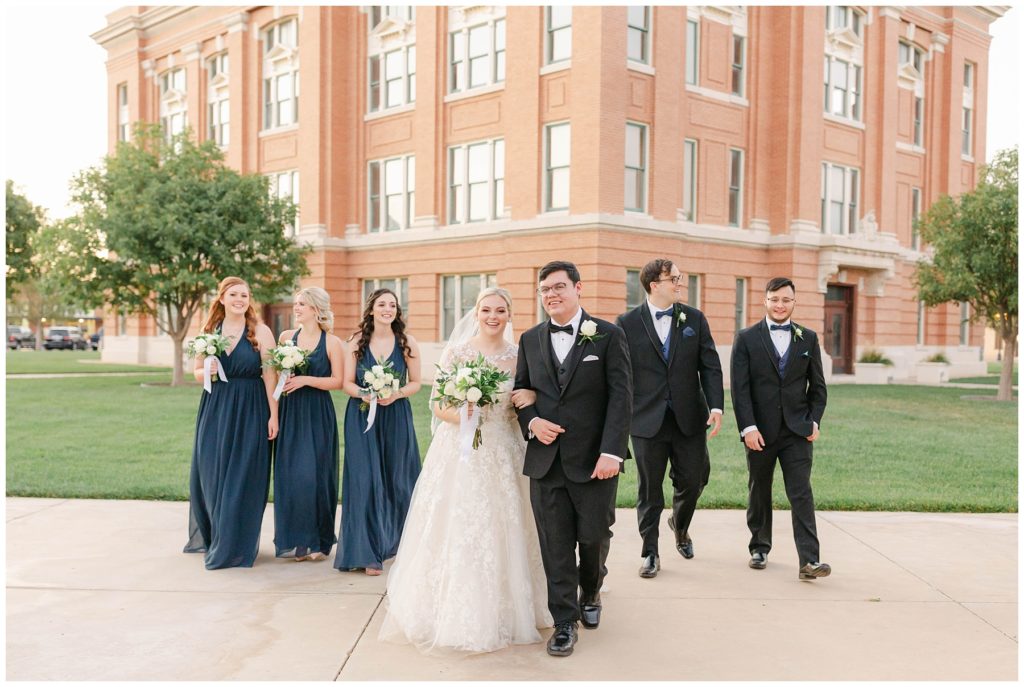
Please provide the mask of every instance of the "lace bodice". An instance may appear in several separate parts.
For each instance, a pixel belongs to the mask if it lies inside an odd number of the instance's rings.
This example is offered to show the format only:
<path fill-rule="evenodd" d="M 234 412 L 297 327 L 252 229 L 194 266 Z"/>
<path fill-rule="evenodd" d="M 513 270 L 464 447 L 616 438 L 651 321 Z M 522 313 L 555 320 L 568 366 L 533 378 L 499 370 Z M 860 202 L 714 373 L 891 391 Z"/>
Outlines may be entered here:
<path fill-rule="evenodd" d="M 484 356 L 487 361 L 499 368 L 509 373 L 509 380 L 501 385 L 498 401 L 494 406 L 489 406 L 482 409 L 482 415 L 483 419 L 499 414 L 507 418 L 515 419 L 515 409 L 510 400 L 510 396 L 514 383 L 515 371 L 518 354 L 518 346 L 510 341 L 501 352 Z M 476 359 L 482 353 L 467 342 L 446 349 L 439 362 L 439 366 L 446 370 L 451 368 L 455 364 Z M 436 376 L 435 382 L 431 397 L 437 394 Z"/>

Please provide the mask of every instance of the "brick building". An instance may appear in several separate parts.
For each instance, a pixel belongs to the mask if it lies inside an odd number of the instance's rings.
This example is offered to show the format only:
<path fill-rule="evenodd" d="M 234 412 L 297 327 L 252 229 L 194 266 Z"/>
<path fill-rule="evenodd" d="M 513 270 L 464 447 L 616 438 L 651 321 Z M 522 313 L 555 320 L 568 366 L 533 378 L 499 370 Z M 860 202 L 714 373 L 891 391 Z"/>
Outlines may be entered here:
<path fill-rule="evenodd" d="M 608 320 L 642 300 L 637 271 L 650 257 L 671 256 L 686 276 L 684 298 L 705 312 L 726 361 L 734 332 L 763 316 L 763 285 L 773 275 L 791 275 L 797 284 L 799 322 L 821 332 L 832 374 L 854 374 L 859 353 L 873 347 L 893 358 L 896 377 L 914 377 L 916 361 L 941 351 L 965 372 L 979 366 L 984 325 L 964 323 L 965 306 L 922 307 L 910 280 L 921 251 L 913 220 L 937 197 L 973 188 L 984 160 L 989 26 L 1006 7 L 713 7 L 709 6 L 443 7 L 132 7 L 113 12 L 95 38 L 108 52 L 111 151 L 136 120 L 162 121 L 170 132 L 187 126 L 221 144 L 233 168 L 269 175 L 273 192 L 293 197 L 300 207 L 295 238 L 315 246 L 307 285 L 324 286 L 332 295 L 339 331 L 355 327 L 364 294 L 381 284 L 397 290 L 412 331 L 430 359 L 483 284 L 497 283 L 513 292 L 517 331 L 543 317 L 534 290 L 539 266 L 561 257 L 578 263 L 584 282 L 583 307 Z M 105 359 L 167 361 L 172 347 L 151 323 L 110 314 Z M 276 332 L 290 325 L 290 305 L 266 305 L 263 316 Z"/>

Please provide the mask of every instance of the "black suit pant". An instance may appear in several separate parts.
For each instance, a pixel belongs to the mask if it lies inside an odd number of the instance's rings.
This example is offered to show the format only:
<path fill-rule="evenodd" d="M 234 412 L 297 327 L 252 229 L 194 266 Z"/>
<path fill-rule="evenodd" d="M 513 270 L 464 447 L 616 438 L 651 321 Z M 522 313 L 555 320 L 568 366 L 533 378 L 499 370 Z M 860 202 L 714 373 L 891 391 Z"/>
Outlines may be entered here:
<path fill-rule="evenodd" d="M 792 527 L 800 565 L 819 560 L 819 543 L 816 531 L 814 503 L 810 479 L 813 449 L 812 442 L 794 433 L 784 426 L 776 440 L 765 445 L 762 451 L 746 451 L 749 478 L 748 482 L 749 492 L 747 523 L 751 533 L 749 551 L 768 553 L 772 547 L 772 484 L 776 460 L 781 466 L 787 496 L 791 507 Z"/>
<path fill-rule="evenodd" d="M 575 483 L 566 478 L 558 456 L 544 478 L 530 480 L 531 499 L 548 587 L 548 606 L 555 623 L 578 620 L 580 615 L 578 591 L 585 600 L 598 594 L 607 571 L 605 565 L 610 545 L 611 527 L 615 519 L 615 504 L 618 476 L 604 480 L 593 479 L 585 483 Z"/>
<path fill-rule="evenodd" d="M 672 501 L 672 524 L 675 529 L 684 533 L 688 532 L 700 495 L 709 481 L 710 467 L 706 432 L 687 437 L 681 432 L 671 410 L 667 410 L 661 428 L 653 438 L 632 437 L 638 475 L 638 496 L 637 515 L 642 544 L 641 556 L 658 555 L 659 522 L 665 503 L 663 490 L 666 468 L 670 464 L 669 473 L 673 488 Z"/>

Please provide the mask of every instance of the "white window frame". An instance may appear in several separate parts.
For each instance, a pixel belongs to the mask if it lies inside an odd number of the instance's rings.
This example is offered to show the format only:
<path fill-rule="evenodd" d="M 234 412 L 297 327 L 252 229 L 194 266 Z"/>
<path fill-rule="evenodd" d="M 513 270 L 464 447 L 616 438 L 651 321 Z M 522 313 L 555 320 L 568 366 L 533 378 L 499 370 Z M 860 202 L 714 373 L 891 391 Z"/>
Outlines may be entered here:
<path fill-rule="evenodd" d="M 175 67 L 165 70 L 158 78 L 159 89 L 160 115 L 165 140 L 169 141 L 176 135 L 182 132 L 188 125 L 187 96 L 187 74 L 184 67 Z"/>
<path fill-rule="evenodd" d="M 911 187 L 911 247 L 915 250 L 920 250 L 920 235 L 918 227 L 922 206 L 921 188 Z"/>
<path fill-rule="evenodd" d="M 821 193 L 821 233 L 846 235 L 856 233 L 857 213 L 859 207 L 860 181 L 861 175 L 859 169 L 823 161 L 822 166 Z M 832 205 L 837 202 L 831 182 L 831 173 L 835 170 L 841 170 L 843 178 L 841 200 L 837 201 L 841 204 L 840 224 L 838 228 L 832 226 L 831 215 Z"/>
<path fill-rule="evenodd" d="M 625 281 L 626 289 L 626 312 L 633 309 L 644 303 L 646 295 L 640 280 L 641 269 L 627 269 Z M 630 295 L 631 286 L 635 286 L 634 292 L 640 300 L 630 301 Z"/>
<path fill-rule="evenodd" d="M 847 61 L 831 55 L 825 55 L 825 112 L 830 115 L 854 121 L 862 121 L 863 113 L 862 101 L 863 97 L 863 71 L 862 66 L 852 61 Z M 845 72 L 846 82 L 844 87 L 839 87 L 832 78 L 837 65 L 843 65 L 839 69 L 841 74 Z M 837 91 L 842 93 L 842 106 L 837 108 Z"/>
<path fill-rule="evenodd" d="M 694 273 L 687 274 L 687 304 L 696 309 L 701 309 L 703 275 Z"/>
<path fill-rule="evenodd" d="M 746 72 L 745 68 L 747 57 L 746 37 L 740 34 L 733 32 L 730 55 L 731 63 L 731 94 L 744 99 L 746 95 L 745 83 L 746 77 Z M 737 44 L 739 47 L 739 62 L 736 58 Z"/>
<path fill-rule="evenodd" d="M 299 114 L 300 80 L 298 40 L 299 29 L 297 14 L 290 16 L 264 29 L 262 33 L 263 45 L 262 57 L 261 130 L 266 131 L 297 125 Z M 291 84 L 291 95 L 281 95 L 282 86 L 287 83 Z M 293 36 L 284 36 L 290 31 Z M 285 117 L 286 112 L 291 114 Z"/>
<path fill-rule="evenodd" d="M 916 95 L 913 99 L 913 143 L 917 146 L 923 146 L 924 126 L 924 98 Z"/>
<path fill-rule="evenodd" d="M 118 136 L 118 141 L 129 141 L 130 137 L 130 117 L 128 101 L 128 84 L 125 82 L 117 85 L 116 91 L 118 106 L 117 126 Z"/>
<path fill-rule="evenodd" d="M 394 5 L 390 6 L 370 6 L 368 21 L 368 27 L 371 32 L 376 29 L 381 22 L 385 19 L 391 19 L 396 22 L 409 23 L 415 21 L 415 6 L 409 5 Z"/>
<path fill-rule="evenodd" d="M 572 48 L 572 5 L 557 6 L 557 7 L 568 11 L 568 22 L 554 25 L 555 17 L 552 11 L 556 7 L 548 6 L 544 8 L 545 24 L 545 65 L 553 64 L 571 60 Z M 565 52 L 565 56 L 555 56 L 560 55 Z M 569 44 L 564 46 L 563 41 Z"/>
<path fill-rule="evenodd" d="M 383 233 L 408 229 L 411 225 L 414 217 L 415 201 L 415 156 L 410 154 L 369 161 L 367 165 L 367 229 L 369 233 Z M 388 211 L 389 198 L 400 197 L 401 209 L 396 225 L 392 227 L 388 220 L 391 216 Z M 400 173 L 401 182 L 398 189 L 389 188 L 387 168 L 396 165 Z M 375 174 L 377 194 L 373 194 Z"/>
<path fill-rule="evenodd" d="M 686 38 L 685 79 L 685 83 L 696 86 L 699 85 L 700 49 L 700 30 L 701 24 L 699 19 L 687 19 Z"/>
<path fill-rule="evenodd" d="M 230 142 L 230 117 L 229 86 L 230 66 L 228 52 L 222 52 L 208 58 L 206 66 L 207 76 L 207 134 L 209 139 L 213 141 L 221 148 L 226 148 Z"/>
<path fill-rule="evenodd" d="M 293 224 L 285 226 L 285 235 L 289 237 L 297 236 L 297 229 L 300 225 L 299 219 L 299 170 L 287 170 L 266 174 L 270 182 L 269 187 L 270 195 L 273 197 L 290 199 L 296 205 L 296 212 Z"/>
<path fill-rule="evenodd" d="M 449 94 L 462 93 L 504 82 L 506 74 L 506 51 L 507 45 L 506 20 L 503 13 L 485 21 L 472 23 L 456 29 L 450 29 L 448 33 L 448 50 L 447 77 Z M 472 32 L 486 28 L 489 33 L 487 52 L 475 55 L 470 54 Z M 486 62 L 488 78 L 478 83 L 473 83 L 473 67 L 476 60 Z"/>
<path fill-rule="evenodd" d="M 468 277 L 475 277 L 479 278 L 480 290 L 493 286 L 497 286 L 497 273 L 479 273 L 477 274 L 450 274 L 442 275 L 440 281 L 439 295 L 440 313 L 440 324 L 439 333 L 441 341 L 446 341 L 450 335 L 455 325 L 473 306 L 462 307 L 463 280 Z M 445 284 L 448 279 L 453 280 L 453 306 L 450 310 L 445 303 Z M 476 295 L 472 298 L 475 302 Z"/>
<path fill-rule="evenodd" d="M 504 193 L 505 171 L 505 143 L 503 138 L 470 142 L 449 147 L 447 159 L 448 172 L 447 176 L 448 184 L 447 200 L 449 224 L 463 224 L 500 219 L 506 216 Z M 470 160 L 473 150 L 477 150 L 479 146 L 486 146 L 488 157 L 489 176 L 486 180 L 470 181 Z M 487 184 L 488 207 L 484 216 L 470 219 L 473 214 L 472 193 L 474 185 Z M 462 179 L 456 178 L 460 171 Z"/>
<path fill-rule="evenodd" d="M 370 114 L 415 104 L 416 76 L 416 51 L 415 8 L 411 6 L 371 6 L 368 21 L 367 54 L 367 110 Z M 390 86 L 395 82 L 398 88 L 393 95 Z M 395 72 L 389 72 L 390 67 L 397 65 Z"/>
<path fill-rule="evenodd" d="M 544 125 L 544 212 L 568 210 L 570 206 L 571 178 L 571 132 L 570 123 L 566 121 Z M 568 160 L 552 160 L 552 136 L 563 132 L 566 137 L 565 146 L 568 152 Z M 556 176 L 560 179 L 565 176 L 561 182 L 565 187 L 565 205 L 555 205 L 553 194 Z"/>
<path fill-rule="evenodd" d="M 627 14 L 626 25 L 627 38 L 626 42 L 627 56 L 627 62 L 632 62 L 647 65 L 651 65 L 651 39 L 653 12 L 652 6 L 644 5 L 640 6 L 636 5 L 631 5 L 626 7 Z M 629 37 L 635 32 L 639 33 L 641 40 L 640 45 L 642 55 L 638 58 L 629 54 Z M 644 20 L 642 25 L 633 24 L 630 10 L 642 9 L 644 13 Z"/>
<path fill-rule="evenodd" d="M 865 15 L 861 11 L 849 6 L 826 6 L 826 31 L 837 31 L 848 30 L 859 39 L 863 39 L 863 35 L 865 23 Z"/>
<path fill-rule="evenodd" d="M 697 199 L 698 177 L 699 145 L 697 139 L 684 139 L 683 152 L 683 195 L 682 202 L 683 218 L 688 221 L 697 222 Z"/>
<path fill-rule="evenodd" d="M 735 284 L 735 296 L 734 319 L 735 332 L 738 332 L 746 327 L 747 318 L 749 281 L 747 277 L 737 277 Z"/>
<path fill-rule="evenodd" d="M 648 205 L 648 185 L 649 129 L 647 124 L 627 120 L 626 125 L 625 150 L 626 150 L 624 170 L 624 211 L 631 212 L 646 213 Z M 641 157 L 638 166 L 630 166 L 628 156 L 628 133 L 631 127 L 638 128 L 640 132 L 640 137 L 639 153 Z M 628 195 L 625 191 L 628 185 L 628 179 L 630 170 L 639 175 L 639 183 L 637 187 L 641 194 L 638 207 L 628 205 Z"/>
<path fill-rule="evenodd" d="M 743 199 L 745 175 L 745 150 L 736 148 L 730 148 L 729 167 L 728 210 L 727 225 L 737 227 L 742 226 L 743 212 Z M 738 158 L 739 162 L 738 169 L 734 161 Z M 735 217 L 732 213 L 735 204 Z"/>
<path fill-rule="evenodd" d="M 395 293 L 402 311 L 405 322 L 408 326 L 409 307 L 408 309 L 408 277 L 384 277 L 382 278 L 364 278 L 362 281 L 362 303 L 365 304 L 370 294 L 380 288 L 391 288 Z"/>

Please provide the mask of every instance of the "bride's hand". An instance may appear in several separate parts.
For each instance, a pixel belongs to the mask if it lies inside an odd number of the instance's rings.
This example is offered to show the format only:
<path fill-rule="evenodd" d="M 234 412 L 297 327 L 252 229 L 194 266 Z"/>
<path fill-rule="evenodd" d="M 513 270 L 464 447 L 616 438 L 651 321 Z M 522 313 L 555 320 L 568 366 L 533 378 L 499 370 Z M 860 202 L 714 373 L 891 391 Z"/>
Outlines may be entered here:
<path fill-rule="evenodd" d="M 512 392 L 510 397 L 513 404 L 518 410 L 534 404 L 537 396 L 535 391 L 531 389 L 517 389 Z"/>

